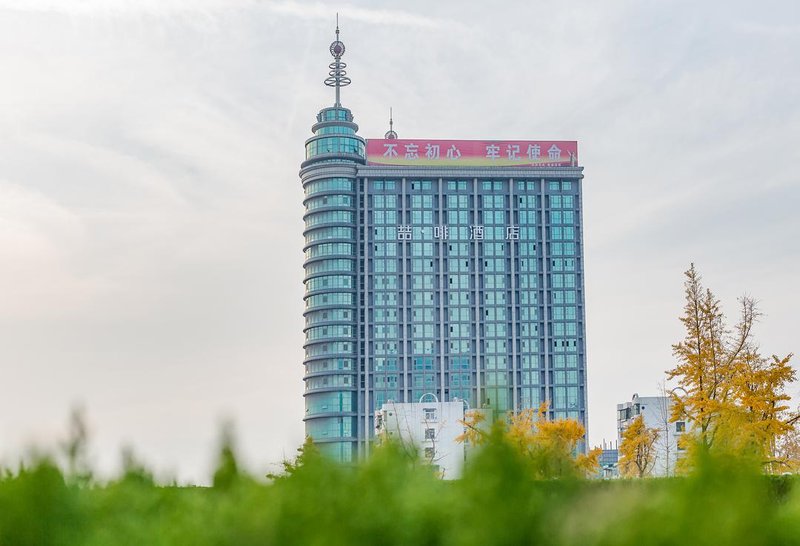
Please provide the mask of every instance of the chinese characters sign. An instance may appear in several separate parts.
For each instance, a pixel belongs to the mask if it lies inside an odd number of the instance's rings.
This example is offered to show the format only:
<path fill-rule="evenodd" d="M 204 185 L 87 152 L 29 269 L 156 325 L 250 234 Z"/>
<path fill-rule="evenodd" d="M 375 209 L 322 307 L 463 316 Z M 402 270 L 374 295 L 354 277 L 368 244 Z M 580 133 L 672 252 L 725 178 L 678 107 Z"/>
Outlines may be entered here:
<path fill-rule="evenodd" d="M 401 225 L 397 227 L 397 240 L 413 240 L 413 226 L 409 225 Z M 450 227 L 446 225 L 433 226 L 433 238 L 438 239 L 445 240 L 449 239 L 449 235 Z M 484 225 L 471 225 L 469 228 L 469 240 L 484 240 Z M 505 229 L 505 240 L 520 240 L 520 226 L 507 226 Z M 424 234 L 426 228 L 420 226 L 418 229 Z"/>
<path fill-rule="evenodd" d="M 577 166 L 577 141 L 474 141 L 470 140 L 370 139 L 367 143 L 367 163 L 371 165 L 424 166 L 448 167 L 496 166 L 521 167 L 529 166 L 546 167 Z"/>

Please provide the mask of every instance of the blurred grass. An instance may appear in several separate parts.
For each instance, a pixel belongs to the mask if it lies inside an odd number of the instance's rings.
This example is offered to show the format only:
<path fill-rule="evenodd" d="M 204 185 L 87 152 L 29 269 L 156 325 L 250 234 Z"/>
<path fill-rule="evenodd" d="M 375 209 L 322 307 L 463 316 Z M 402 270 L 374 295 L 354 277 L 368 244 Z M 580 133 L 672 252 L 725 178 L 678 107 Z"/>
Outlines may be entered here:
<path fill-rule="evenodd" d="M 230 444 L 223 445 L 213 488 L 159 486 L 141 463 L 129 463 L 117 480 L 102 484 L 74 481 L 47 458 L 14 472 L 0 472 L 0 546 L 52 545 L 327 545 L 494 545 L 543 544 L 569 545 L 714 544 L 800 544 L 800 491 L 793 476 L 766 477 L 734 459 L 701 461 L 693 475 L 682 478 L 609 481 L 572 479 L 540 480 L 532 464 L 498 436 L 477 453 L 461 481 L 440 482 L 431 471 L 391 445 L 380 447 L 368 461 L 351 467 L 333 464 L 308 449 L 296 464 L 286 466 L 287 473 L 266 483 L 241 472 Z"/>

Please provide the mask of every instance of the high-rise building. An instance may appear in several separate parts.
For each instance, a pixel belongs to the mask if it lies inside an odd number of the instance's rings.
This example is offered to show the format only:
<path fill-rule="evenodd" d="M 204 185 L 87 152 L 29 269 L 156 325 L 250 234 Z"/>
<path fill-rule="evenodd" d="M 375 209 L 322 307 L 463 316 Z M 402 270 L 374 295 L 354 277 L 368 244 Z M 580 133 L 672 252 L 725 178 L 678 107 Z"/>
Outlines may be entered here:
<path fill-rule="evenodd" d="M 428 392 L 444 402 L 461 398 L 471 407 L 491 407 L 496 415 L 549 402 L 552 417 L 572 417 L 586 424 L 586 382 L 581 197 L 582 169 L 577 163 L 576 141 L 530 141 L 398 139 L 392 127 L 382 139 L 363 140 L 350 110 L 341 105 L 340 88 L 350 83 L 342 57 L 345 51 L 338 32 L 329 49 L 334 58 L 326 84 L 335 88 L 335 104 L 319 111 L 300 171 L 305 204 L 305 430 L 327 454 L 345 462 L 369 453 L 375 413 L 386 401 L 417 402 Z"/>

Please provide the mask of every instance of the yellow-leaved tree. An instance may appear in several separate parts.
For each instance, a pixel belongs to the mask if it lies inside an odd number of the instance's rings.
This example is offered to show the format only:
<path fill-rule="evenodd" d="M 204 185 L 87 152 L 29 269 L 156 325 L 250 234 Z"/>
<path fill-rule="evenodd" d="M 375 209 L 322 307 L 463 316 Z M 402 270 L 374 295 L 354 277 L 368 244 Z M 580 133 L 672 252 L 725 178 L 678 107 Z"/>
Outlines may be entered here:
<path fill-rule="evenodd" d="M 629 477 L 635 476 L 641 478 L 650 474 L 654 467 L 656 460 L 654 447 L 659 435 L 658 429 L 646 427 L 641 414 L 623 431 L 622 441 L 619 446 L 619 467 L 621 475 Z"/>
<path fill-rule="evenodd" d="M 795 371 L 790 364 L 792 356 L 764 358 L 760 354 L 751 330 L 760 315 L 754 300 L 747 296 L 740 298 L 739 320 L 733 328 L 728 327 L 719 301 L 713 293 L 702 285 L 701 277 L 693 265 L 685 273 L 685 299 L 684 314 L 680 319 L 686 330 L 686 338 L 673 346 L 673 354 L 677 360 L 676 366 L 667 372 L 668 379 L 677 380 L 678 386 L 670 392 L 673 402 L 672 421 L 687 419 L 690 430 L 680 438 L 685 447 L 711 452 L 718 448 L 749 454 L 758 458 L 768 471 L 777 471 L 782 464 L 777 449 L 778 438 L 792 430 L 797 419 L 788 413 L 786 385 L 795 379 Z"/>
<path fill-rule="evenodd" d="M 593 449 L 587 454 L 577 453 L 579 442 L 585 437 L 585 428 L 575 419 L 564 419 L 548 420 L 547 415 L 548 404 L 544 402 L 538 409 L 526 409 L 516 413 L 510 413 L 506 422 L 503 436 L 505 441 L 531 462 L 534 475 L 540 478 L 551 478 L 590 475 L 597 471 L 601 449 Z M 485 418 L 483 413 L 471 412 L 464 419 L 465 431 L 457 440 L 479 446 L 490 438 L 482 424 Z"/>

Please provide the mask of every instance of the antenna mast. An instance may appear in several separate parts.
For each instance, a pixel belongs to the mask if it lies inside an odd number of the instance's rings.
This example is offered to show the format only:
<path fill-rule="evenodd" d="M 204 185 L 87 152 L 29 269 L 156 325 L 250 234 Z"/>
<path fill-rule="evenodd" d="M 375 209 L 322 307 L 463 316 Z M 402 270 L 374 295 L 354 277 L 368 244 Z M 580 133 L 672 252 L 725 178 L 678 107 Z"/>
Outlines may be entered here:
<path fill-rule="evenodd" d="M 339 36 L 338 13 L 336 15 L 336 40 L 330 44 L 329 50 L 334 60 L 329 66 L 329 76 L 324 80 L 325 85 L 335 88 L 335 107 L 341 107 L 340 94 L 340 88 L 350 84 L 351 80 L 346 74 L 346 64 L 341 59 L 345 51 L 345 47 L 344 43 L 340 41 Z"/>

